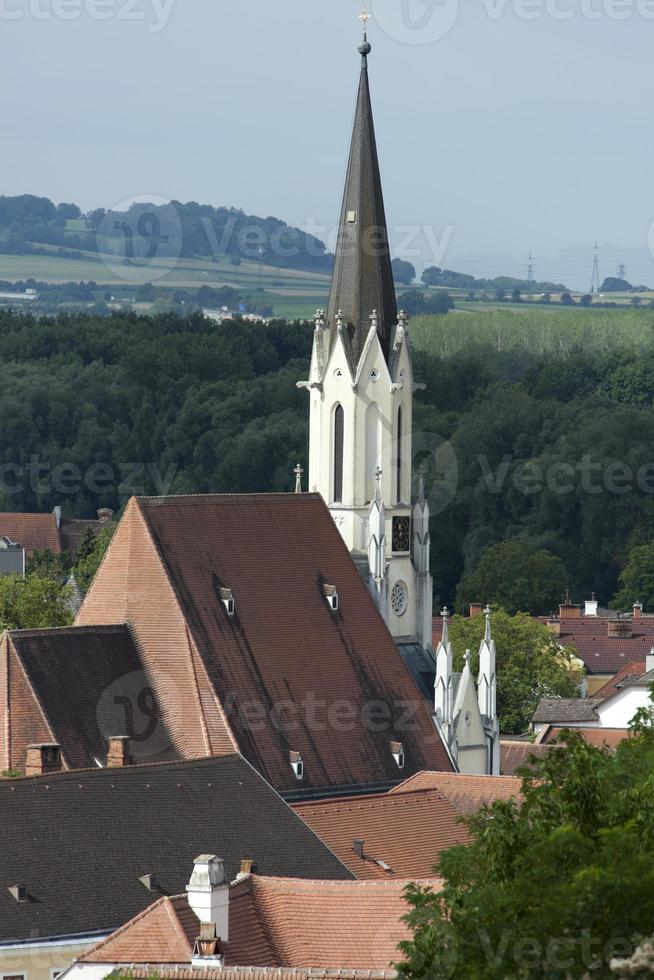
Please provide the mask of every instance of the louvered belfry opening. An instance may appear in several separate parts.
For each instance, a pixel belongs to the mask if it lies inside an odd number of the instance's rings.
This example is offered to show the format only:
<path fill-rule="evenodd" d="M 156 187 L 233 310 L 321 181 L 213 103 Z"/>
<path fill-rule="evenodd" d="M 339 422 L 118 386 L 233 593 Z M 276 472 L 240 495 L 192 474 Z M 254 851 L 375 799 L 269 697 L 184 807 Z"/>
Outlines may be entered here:
<path fill-rule="evenodd" d="M 355 359 L 358 361 L 371 325 L 371 314 L 377 313 L 377 330 L 387 360 L 394 330 L 397 323 L 397 309 L 370 93 L 367 54 L 363 54 L 362 66 L 338 237 L 333 277 L 328 309 L 328 323 L 333 328 L 340 310 L 349 333 Z"/>

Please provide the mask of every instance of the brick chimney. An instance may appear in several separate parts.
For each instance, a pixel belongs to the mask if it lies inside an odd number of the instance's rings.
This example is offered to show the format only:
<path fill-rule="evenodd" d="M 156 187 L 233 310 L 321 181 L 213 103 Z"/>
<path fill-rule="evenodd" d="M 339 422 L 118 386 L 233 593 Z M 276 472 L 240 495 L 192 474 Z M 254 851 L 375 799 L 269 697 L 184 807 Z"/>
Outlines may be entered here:
<path fill-rule="evenodd" d="M 61 771 L 62 767 L 60 745 L 55 743 L 29 744 L 26 753 L 25 776 L 37 776 L 49 773 Z"/>
<path fill-rule="evenodd" d="M 469 618 L 475 618 L 483 613 L 483 603 L 471 603 L 469 607 Z"/>
<path fill-rule="evenodd" d="M 211 854 L 202 854 L 195 859 L 193 872 L 186 888 L 188 904 L 202 923 L 213 923 L 216 927 L 216 936 L 223 944 L 229 941 L 229 883 L 226 877 L 223 859 Z"/>
<path fill-rule="evenodd" d="M 632 635 L 632 630 L 631 621 L 627 619 L 618 619 L 616 620 L 609 620 L 607 626 L 607 633 L 608 637 L 617 638 L 630 638 Z"/>
<path fill-rule="evenodd" d="M 100 525 L 104 525 L 108 523 L 112 520 L 113 514 L 113 510 L 106 508 L 101 508 L 97 510 L 97 515 Z"/>
<path fill-rule="evenodd" d="M 561 619 L 581 618 L 581 610 L 578 605 L 574 605 L 571 601 L 569 590 L 567 590 L 562 603 L 559 607 L 559 615 Z"/>
<path fill-rule="evenodd" d="M 111 736 L 109 741 L 106 764 L 108 768 L 118 768 L 128 766 L 132 764 L 130 749 L 130 738 L 127 736 Z"/>
<path fill-rule="evenodd" d="M 633 619 L 639 619 L 642 617 L 643 607 L 642 603 L 637 600 L 633 607 Z"/>

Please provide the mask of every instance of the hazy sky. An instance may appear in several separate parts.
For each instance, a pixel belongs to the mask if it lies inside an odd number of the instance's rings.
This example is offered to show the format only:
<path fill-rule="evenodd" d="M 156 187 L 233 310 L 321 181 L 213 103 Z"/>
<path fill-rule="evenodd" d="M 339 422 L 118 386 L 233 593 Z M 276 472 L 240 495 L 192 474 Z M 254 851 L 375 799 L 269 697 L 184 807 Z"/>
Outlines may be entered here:
<path fill-rule="evenodd" d="M 529 250 L 535 251 L 537 277 L 557 276 L 580 288 L 590 284 L 593 240 L 601 242 L 601 275 L 612 274 L 623 256 L 633 280 L 654 281 L 647 241 L 654 215 L 654 138 L 651 65 L 654 42 L 654 0 L 387 0 L 372 0 L 370 71 L 387 208 L 394 248 L 418 264 L 441 264 L 480 274 L 525 274 Z M 17 0 L 0 0 L 2 152 L 0 156 L 0 194 L 38 193 L 88 209 L 147 195 L 236 206 L 260 215 L 273 214 L 327 236 L 337 220 L 357 81 L 360 1 L 352 0 Z"/>

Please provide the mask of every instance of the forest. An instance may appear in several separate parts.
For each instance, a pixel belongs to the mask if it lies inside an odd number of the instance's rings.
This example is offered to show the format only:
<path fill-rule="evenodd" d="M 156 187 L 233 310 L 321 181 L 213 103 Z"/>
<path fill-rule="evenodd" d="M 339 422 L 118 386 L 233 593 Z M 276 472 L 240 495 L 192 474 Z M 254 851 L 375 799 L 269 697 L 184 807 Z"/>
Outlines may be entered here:
<path fill-rule="evenodd" d="M 472 599 L 469 588 L 486 589 L 488 566 L 504 579 L 529 580 L 537 612 L 552 609 L 566 584 L 578 602 L 594 591 L 604 604 L 618 591 L 619 577 L 632 551 L 654 541 L 654 313 L 643 310 L 594 312 L 461 313 L 412 320 L 416 378 L 427 386 L 416 397 L 414 417 L 414 471 L 424 462 L 432 516 L 432 566 L 437 599 L 450 605 Z M 277 320 L 265 325 L 231 321 L 218 326 L 201 317 L 64 316 L 36 321 L 25 314 L 0 312 L 0 507 L 4 510 L 47 511 L 60 502 L 67 516 L 90 516 L 102 505 L 118 511 L 132 493 L 285 491 L 294 487 L 293 468 L 299 460 L 306 469 L 309 404 L 295 383 L 307 376 L 313 326 Z"/>

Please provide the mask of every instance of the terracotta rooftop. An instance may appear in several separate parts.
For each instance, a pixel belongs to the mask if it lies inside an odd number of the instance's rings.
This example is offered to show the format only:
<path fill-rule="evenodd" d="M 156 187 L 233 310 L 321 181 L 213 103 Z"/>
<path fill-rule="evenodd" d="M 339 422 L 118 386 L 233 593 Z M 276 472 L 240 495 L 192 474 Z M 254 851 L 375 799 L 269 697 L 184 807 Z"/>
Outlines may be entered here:
<path fill-rule="evenodd" d="M 302 804 L 296 804 L 294 808 L 315 832 L 359 879 L 422 876 L 431 876 L 442 849 L 470 841 L 468 831 L 462 824 L 460 812 L 437 788 Z M 356 852 L 353 845 L 354 840 L 363 842 L 363 857 Z"/>
<path fill-rule="evenodd" d="M 223 856 L 228 877 L 235 878 L 243 858 L 252 859 L 263 874 L 349 879 L 353 876 L 243 758 L 235 755 L 196 761 L 70 772 L 33 778 L 0 781 L 0 821 L 3 843 L 0 854 L 0 941 L 111 931 L 151 904 L 156 895 L 179 894 L 188 882 L 196 855 L 210 852 Z M 157 873 L 160 891 L 150 893 L 139 879 L 144 873 Z M 30 899 L 26 902 L 16 901 L 7 889 L 12 884 L 24 884 Z"/>
<path fill-rule="evenodd" d="M 402 777 L 390 748 L 392 742 L 403 743 L 406 774 L 425 768 L 452 770 L 452 765 L 432 721 L 428 706 L 417 689 L 321 497 L 317 493 L 153 498 L 132 499 L 77 619 L 79 623 L 106 622 L 110 615 L 132 624 L 175 742 L 182 754 L 218 753 L 238 749 L 280 792 L 308 795 L 364 787 L 388 788 Z M 331 610 L 322 587 L 334 583 L 339 593 L 338 611 Z M 388 712 L 388 722 L 367 724 L 367 711 L 381 706 Z M 290 763 L 290 752 L 299 752 L 303 765 L 303 779 L 298 781 Z M 230 589 L 235 608 L 228 610 L 222 589 Z"/>
<path fill-rule="evenodd" d="M 60 553 L 62 549 L 56 519 L 54 513 L 44 514 L 16 513 L 0 513 L 0 536 L 6 536 L 23 548 L 29 557 L 36 551 L 40 551 L 48 549 L 55 553 Z"/>
<path fill-rule="evenodd" d="M 575 728 L 574 731 L 582 736 L 587 743 L 599 747 L 603 747 L 614 748 L 626 738 L 630 737 L 631 733 L 629 729 L 587 728 Z M 545 733 L 541 745 L 546 746 L 554 742 L 566 729 L 561 726 L 553 726 L 549 727 Z"/>
<path fill-rule="evenodd" d="M 548 750 L 548 746 L 544 744 L 506 739 L 501 739 L 501 773 L 505 776 L 513 776 L 516 770 L 530 765 L 531 758 L 542 758 Z"/>
<path fill-rule="evenodd" d="M 64 766 L 73 769 L 105 764 L 109 737 L 116 735 L 138 736 L 133 740 L 133 752 L 139 761 L 151 761 L 156 746 L 159 756 L 176 757 L 163 723 L 157 719 L 157 707 L 128 626 L 118 625 L 8 632 L 0 642 L 0 664 L 8 681 L 0 689 L 0 708 L 9 720 L 10 740 L 0 747 L 0 765 L 4 768 L 23 768 L 27 743 L 49 740 L 60 744 Z M 156 725 L 149 740 L 139 738 L 152 720 Z"/>
<path fill-rule="evenodd" d="M 439 790 L 459 813 L 465 815 L 477 812 L 483 805 L 492 803 L 498 800 L 516 798 L 520 795 L 521 782 L 519 778 L 508 776 L 483 776 L 435 772 L 421 772 L 410 778 L 392 790 L 389 794 L 391 796 L 419 790 Z"/>
<path fill-rule="evenodd" d="M 563 646 L 574 648 L 578 656 L 584 663 L 589 674 L 610 675 L 617 673 L 628 663 L 636 661 L 644 662 L 654 645 L 654 616 L 644 616 L 633 619 L 621 619 L 597 616 L 579 616 L 552 620 L 547 617 L 534 617 L 538 622 L 552 627 Z M 442 616 L 433 619 L 433 643 L 435 648 L 442 636 Z M 612 629 L 615 623 L 623 624 L 631 635 L 625 636 L 609 636 L 609 623 Z"/>
<path fill-rule="evenodd" d="M 343 970 L 388 970 L 400 956 L 396 946 L 410 935 L 409 927 L 401 921 L 408 908 L 404 896 L 407 880 L 341 882 L 269 877 L 254 875 L 231 884 L 229 895 L 229 942 L 224 945 L 226 966 Z M 136 964 L 189 964 L 194 940 L 199 932 L 199 921 L 189 907 L 185 897 L 161 898 L 149 908 L 81 957 L 81 963 Z M 437 889 L 441 881 L 431 878 L 421 882 Z"/>
<path fill-rule="evenodd" d="M 642 661 L 635 661 L 625 664 L 619 672 L 609 681 L 602 687 L 594 693 L 594 697 L 598 699 L 605 699 L 615 694 L 625 682 L 635 677 L 640 678 L 646 673 L 646 660 Z"/>

